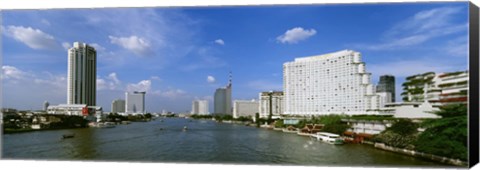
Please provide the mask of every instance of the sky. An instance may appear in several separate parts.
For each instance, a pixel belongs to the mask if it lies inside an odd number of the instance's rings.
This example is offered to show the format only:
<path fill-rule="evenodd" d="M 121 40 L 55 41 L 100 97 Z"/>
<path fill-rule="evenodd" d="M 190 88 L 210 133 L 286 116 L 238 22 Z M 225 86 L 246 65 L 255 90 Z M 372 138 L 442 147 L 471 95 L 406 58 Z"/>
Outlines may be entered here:
<path fill-rule="evenodd" d="M 77 41 L 87 43 L 97 49 L 97 105 L 102 106 L 104 111 L 110 111 L 112 100 L 125 98 L 125 91 L 146 91 L 146 112 L 172 111 L 177 112 L 190 112 L 192 100 L 204 99 L 209 101 L 209 109 L 213 112 L 213 96 L 216 88 L 227 86 L 229 71 L 233 74 L 232 99 L 237 100 L 258 99 L 258 92 L 283 89 L 283 63 L 302 57 L 323 54 L 348 49 L 361 52 L 367 71 L 372 73 L 372 83 L 377 84 L 379 75 L 391 74 L 396 77 L 396 100 L 400 101 L 401 85 L 407 76 L 431 71 L 444 72 L 467 70 L 468 48 L 468 2 L 448 3 L 401 3 L 318 5 L 240 6 L 232 7 L 108 8 L 80 9 L 18 10 L 1 10 L 2 74 L 2 107 L 32 110 L 41 109 L 45 100 L 52 105 L 66 103 L 67 50 Z"/>

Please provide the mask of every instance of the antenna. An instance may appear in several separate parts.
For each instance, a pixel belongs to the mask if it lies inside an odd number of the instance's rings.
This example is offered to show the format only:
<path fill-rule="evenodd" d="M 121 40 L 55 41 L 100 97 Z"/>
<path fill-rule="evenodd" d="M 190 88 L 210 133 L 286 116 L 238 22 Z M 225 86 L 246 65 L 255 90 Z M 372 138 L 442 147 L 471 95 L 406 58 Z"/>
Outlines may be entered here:
<path fill-rule="evenodd" d="M 232 85 L 232 73 L 230 70 L 229 75 L 229 82 L 228 86 L 231 87 Z"/>

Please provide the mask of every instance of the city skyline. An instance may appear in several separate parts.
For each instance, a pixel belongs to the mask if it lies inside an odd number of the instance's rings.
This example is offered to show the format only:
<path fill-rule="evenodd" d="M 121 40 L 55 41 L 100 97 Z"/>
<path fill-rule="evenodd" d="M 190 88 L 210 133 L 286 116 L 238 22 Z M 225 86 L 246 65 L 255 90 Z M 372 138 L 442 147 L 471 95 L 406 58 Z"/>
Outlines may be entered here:
<path fill-rule="evenodd" d="M 452 3 L 372 4 L 362 6 L 346 5 L 281 6 L 203 8 L 151 8 L 52 10 L 3 11 L 2 35 L 3 45 L 3 77 L 4 99 L 3 106 L 21 109 L 41 109 L 45 100 L 54 105 L 64 103 L 67 89 L 67 50 L 74 41 L 81 41 L 91 45 L 97 50 L 97 104 L 109 112 L 112 99 L 122 98 L 126 91 L 147 91 L 146 107 L 148 112 L 159 112 L 163 109 L 178 112 L 187 112 L 191 107 L 191 101 L 197 99 L 208 100 L 210 112 L 213 108 L 213 96 L 215 89 L 226 85 L 229 71 L 234 73 L 232 100 L 244 100 L 257 99 L 259 91 L 282 91 L 282 64 L 297 57 L 316 55 L 347 49 L 361 52 L 368 71 L 372 73 L 372 83 L 376 84 L 380 75 L 391 74 L 396 78 L 396 100 L 400 101 L 401 85 L 407 76 L 430 71 L 438 72 L 461 71 L 467 69 L 467 2 Z M 90 32 L 90 37 L 79 32 Z M 149 17 L 154 20 L 138 20 Z M 128 27 L 118 27 L 127 23 Z"/>

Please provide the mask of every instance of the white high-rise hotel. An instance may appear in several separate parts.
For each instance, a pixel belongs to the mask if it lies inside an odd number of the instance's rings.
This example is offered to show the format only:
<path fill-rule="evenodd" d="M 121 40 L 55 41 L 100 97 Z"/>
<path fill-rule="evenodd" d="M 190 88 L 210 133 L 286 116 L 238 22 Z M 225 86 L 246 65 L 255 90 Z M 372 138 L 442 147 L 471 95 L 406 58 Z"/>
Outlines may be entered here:
<path fill-rule="evenodd" d="M 373 86 L 370 79 L 371 73 L 365 72 L 365 63 L 361 61 L 361 53 L 350 50 L 344 50 L 337 52 L 315 56 L 298 58 L 294 61 L 284 63 L 284 86 L 285 114 L 290 115 L 310 115 L 333 114 L 346 114 L 350 115 L 359 114 L 378 114 L 379 102 Z"/>
<path fill-rule="evenodd" d="M 68 50 L 68 73 L 67 96 L 67 104 L 85 104 L 88 106 L 96 106 L 96 50 L 92 47 L 84 43 L 76 42 L 72 45 L 74 46 Z"/>

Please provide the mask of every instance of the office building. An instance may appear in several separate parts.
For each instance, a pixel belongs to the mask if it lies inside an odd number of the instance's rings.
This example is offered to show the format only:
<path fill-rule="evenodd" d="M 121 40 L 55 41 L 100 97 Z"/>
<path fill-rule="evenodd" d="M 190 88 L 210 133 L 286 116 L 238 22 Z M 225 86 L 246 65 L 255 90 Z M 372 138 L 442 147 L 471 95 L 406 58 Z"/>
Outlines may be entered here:
<path fill-rule="evenodd" d="M 145 96 L 146 92 L 139 92 L 135 91 L 132 93 L 126 92 L 125 94 L 126 98 L 125 109 L 126 114 L 144 114 L 146 113 L 145 106 Z"/>
<path fill-rule="evenodd" d="M 225 87 L 220 88 L 216 89 L 214 96 L 214 114 L 223 115 L 232 115 L 232 101 L 231 97 L 232 91 L 232 80 L 231 73 L 229 77 L 229 82 L 227 86 Z"/>
<path fill-rule="evenodd" d="M 389 93 L 390 96 L 386 96 L 382 99 L 380 100 L 384 100 L 387 103 L 394 103 L 395 101 L 395 77 L 392 75 L 383 75 L 381 76 L 380 77 L 379 82 L 376 88 L 376 92 L 379 93 Z"/>
<path fill-rule="evenodd" d="M 361 53 L 350 50 L 343 50 L 337 52 L 315 56 L 298 58 L 291 62 L 287 62 L 283 64 L 285 110 L 285 114 L 290 115 L 313 115 L 336 114 L 346 114 L 350 115 L 363 114 L 378 114 L 379 102 L 370 79 L 371 73 L 366 72 L 365 63 L 361 61 Z"/>
<path fill-rule="evenodd" d="M 233 103 L 233 118 L 246 117 L 255 117 L 255 114 L 258 113 L 259 103 L 258 101 L 252 100 L 235 100 Z"/>
<path fill-rule="evenodd" d="M 125 113 L 125 107 L 126 109 L 125 100 L 119 99 L 116 100 L 114 100 L 112 101 L 111 112 L 114 113 Z"/>
<path fill-rule="evenodd" d="M 263 92 L 259 93 L 259 109 L 258 107 L 260 119 L 261 118 L 268 118 L 271 109 L 272 118 L 277 119 L 275 118 L 280 118 L 284 111 L 284 93 L 281 91 L 271 91 L 269 92 Z"/>
<path fill-rule="evenodd" d="M 85 104 L 88 106 L 96 106 L 96 62 L 96 50 L 92 47 L 84 43 L 76 42 L 72 45 L 74 46 L 68 50 L 68 69 L 67 100 L 67 104 Z"/>
<path fill-rule="evenodd" d="M 206 100 L 195 100 L 193 101 L 192 102 L 192 109 L 191 114 L 194 114 L 205 115 L 209 114 L 208 101 Z"/>

